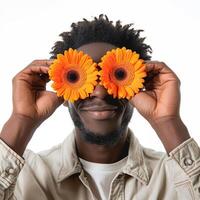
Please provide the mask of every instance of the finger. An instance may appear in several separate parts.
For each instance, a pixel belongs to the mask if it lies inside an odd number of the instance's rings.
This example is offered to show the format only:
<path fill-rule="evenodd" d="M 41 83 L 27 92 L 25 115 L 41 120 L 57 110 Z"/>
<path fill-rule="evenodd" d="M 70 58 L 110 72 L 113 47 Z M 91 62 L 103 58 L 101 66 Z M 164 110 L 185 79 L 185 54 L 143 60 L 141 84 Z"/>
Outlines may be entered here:
<path fill-rule="evenodd" d="M 15 77 L 13 83 L 15 83 L 19 81 L 23 81 L 28 84 L 29 84 L 29 86 L 37 90 L 45 90 L 46 88 L 47 81 L 45 79 L 41 78 L 42 77 L 38 74 L 29 75 L 29 74 L 24 73 Z"/>
<path fill-rule="evenodd" d="M 130 101 L 130 103 L 135 107 L 137 108 L 140 107 L 144 106 L 141 104 L 144 104 L 144 102 L 148 102 L 150 106 L 151 105 L 154 105 L 152 104 L 154 101 L 155 97 L 155 93 L 152 91 L 142 91 L 138 93 L 134 96 L 132 98 Z"/>
<path fill-rule="evenodd" d="M 162 80 L 166 79 L 166 77 L 171 79 L 175 79 L 180 82 L 179 79 L 175 73 L 175 72 L 172 71 L 164 62 L 154 61 L 147 61 L 145 62 L 147 74 L 146 80 L 146 84 L 148 84 L 148 82 L 151 82 L 155 80 Z M 152 87 L 152 82 L 151 85 Z"/>
<path fill-rule="evenodd" d="M 45 60 L 36 60 L 34 61 L 29 65 L 34 66 L 43 66 L 48 67 L 53 63 L 54 59 L 48 59 L 50 60 L 46 59 L 47 60 L 43 59 Z M 48 73 L 47 74 L 43 73 L 39 74 L 41 79 L 42 79 L 46 82 L 49 82 L 50 81 Z"/>
<path fill-rule="evenodd" d="M 48 67 L 53 63 L 54 59 L 43 59 L 39 60 L 34 60 L 31 64 L 30 62 L 29 66 L 31 65 L 35 65 L 38 66 L 36 65 L 43 66 L 47 66 Z"/>
<path fill-rule="evenodd" d="M 38 74 L 38 75 L 41 74 L 48 74 L 49 68 L 50 67 L 44 66 L 39 65 L 37 66 L 32 66 L 32 65 L 28 67 L 21 71 L 24 73 L 31 75 Z"/>
<path fill-rule="evenodd" d="M 58 97 L 56 93 L 54 92 L 50 92 L 50 95 L 54 103 L 54 105 L 56 108 L 60 106 L 60 105 L 64 103 L 64 101 L 63 97 Z"/>
<path fill-rule="evenodd" d="M 48 72 L 49 68 L 48 67 L 40 66 L 31 66 L 29 67 L 28 67 L 23 70 L 16 75 L 13 80 L 14 83 L 19 80 L 21 80 L 25 81 L 31 85 L 33 87 L 40 87 L 44 88 L 49 79 L 48 76 Z"/>
<path fill-rule="evenodd" d="M 147 76 L 144 78 L 144 87 L 146 90 L 150 90 L 154 89 L 154 80 L 157 76 L 159 73 L 158 71 L 151 71 L 147 72 Z"/>
<path fill-rule="evenodd" d="M 164 62 L 154 61 L 145 61 L 146 69 L 147 72 L 154 71 L 164 73 L 174 73 Z"/>
<path fill-rule="evenodd" d="M 47 83 L 48 82 L 50 81 L 49 75 L 47 74 L 39 74 L 40 78 Z"/>
<path fill-rule="evenodd" d="M 32 62 L 26 67 L 22 70 L 21 69 L 20 73 L 27 69 L 31 67 L 40 67 L 38 66 L 43 67 L 48 67 L 49 69 L 49 67 L 53 62 L 55 60 L 51 59 L 47 60 L 48 59 L 44 60 L 35 60 Z"/>
<path fill-rule="evenodd" d="M 64 106 L 68 107 L 69 106 L 69 102 L 68 101 L 64 101 L 63 104 Z"/>

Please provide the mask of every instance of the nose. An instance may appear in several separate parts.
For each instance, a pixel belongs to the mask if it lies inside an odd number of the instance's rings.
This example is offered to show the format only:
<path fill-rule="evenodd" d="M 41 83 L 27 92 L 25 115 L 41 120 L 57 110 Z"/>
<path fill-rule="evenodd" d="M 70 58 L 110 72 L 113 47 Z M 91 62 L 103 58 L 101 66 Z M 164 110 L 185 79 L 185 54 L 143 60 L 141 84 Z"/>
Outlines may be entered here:
<path fill-rule="evenodd" d="M 103 86 L 99 84 L 94 88 L 94 90 L 90 95 L 90 97 L 96 97 L 102 99 L 103 99 L 108 95 L 109 95 L 107 92 L 106 88 Z"/>

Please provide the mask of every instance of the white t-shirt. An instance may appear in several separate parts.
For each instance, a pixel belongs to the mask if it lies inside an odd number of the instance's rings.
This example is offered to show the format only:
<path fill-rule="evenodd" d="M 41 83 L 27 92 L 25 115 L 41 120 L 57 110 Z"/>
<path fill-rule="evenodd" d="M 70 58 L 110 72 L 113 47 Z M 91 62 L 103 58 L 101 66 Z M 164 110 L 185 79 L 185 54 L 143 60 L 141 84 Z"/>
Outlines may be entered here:
<path fill-rule="evenodd" d="M 91 177 L 90 184 L 95 184 L 96 188 L 97 189 L 102 200 L 108 200 L 110 191 L 110 186 L 112 181 L 118 172 L 122 169 L 125 164 L 127 160 L 127 157 L 126 157 L 121 160 L 117 162 L 110 164 L 95 163 L 87 161 L 83 159 L 79 158 L 82 164 L 84 169 Z"/>

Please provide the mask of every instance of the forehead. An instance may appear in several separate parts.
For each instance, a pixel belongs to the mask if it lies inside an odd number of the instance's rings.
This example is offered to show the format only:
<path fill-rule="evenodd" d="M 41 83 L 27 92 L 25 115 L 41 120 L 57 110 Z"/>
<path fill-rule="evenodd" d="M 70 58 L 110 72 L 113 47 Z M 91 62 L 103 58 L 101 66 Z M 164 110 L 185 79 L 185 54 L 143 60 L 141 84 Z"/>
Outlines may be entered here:
<path fill-rule="evenodd" d="M 76 48 L 80 51 L 82 51 L 90 56 L 95 62 L 99 62 L 100 61 L 102 56 L 106 54 L 106 52 L 112 49 L 118 48 L 117 47 L 109 43 L 98 42 L 94 42 L 94 43 L 85 44 L 81 46 L 78 48 Z"/>

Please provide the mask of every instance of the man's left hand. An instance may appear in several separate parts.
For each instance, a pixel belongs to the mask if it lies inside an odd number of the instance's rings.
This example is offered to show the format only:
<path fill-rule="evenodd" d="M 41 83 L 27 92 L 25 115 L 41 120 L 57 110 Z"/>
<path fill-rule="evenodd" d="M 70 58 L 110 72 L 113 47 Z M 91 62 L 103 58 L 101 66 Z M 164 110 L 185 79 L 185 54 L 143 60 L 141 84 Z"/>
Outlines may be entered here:
<path fill-rule="evenodd" d="M 146 64 L 147 76 L 145 82 L 145 90 L 140 92 L 133 97 L 130 102 L 138 111 L 151 125 L 154 129 L 158 135 L 165 147 L 167 152 L 169 152 L 174 148 L 184 141 L 190 137 L 188 132 L 180 117 L 179 113 L 180 103 L 180 81 L 176 75 L 165 63 L 156 61 L 147 61 Z"/>
<path fill-rule="evenodd" d="M 149 77 L 146 78 L 145 85 L 146 91 L 140 92 L 133 97 L 130 101 L 143 117 L 147 119 L 149 122 L 158 120 L 165 117 L 179 117 L 180 95 L 180 82 L 178 78 L 174 72 L 162 62 L 154 61 L 146 61 L 146 67 L 147 73 Z"/>

